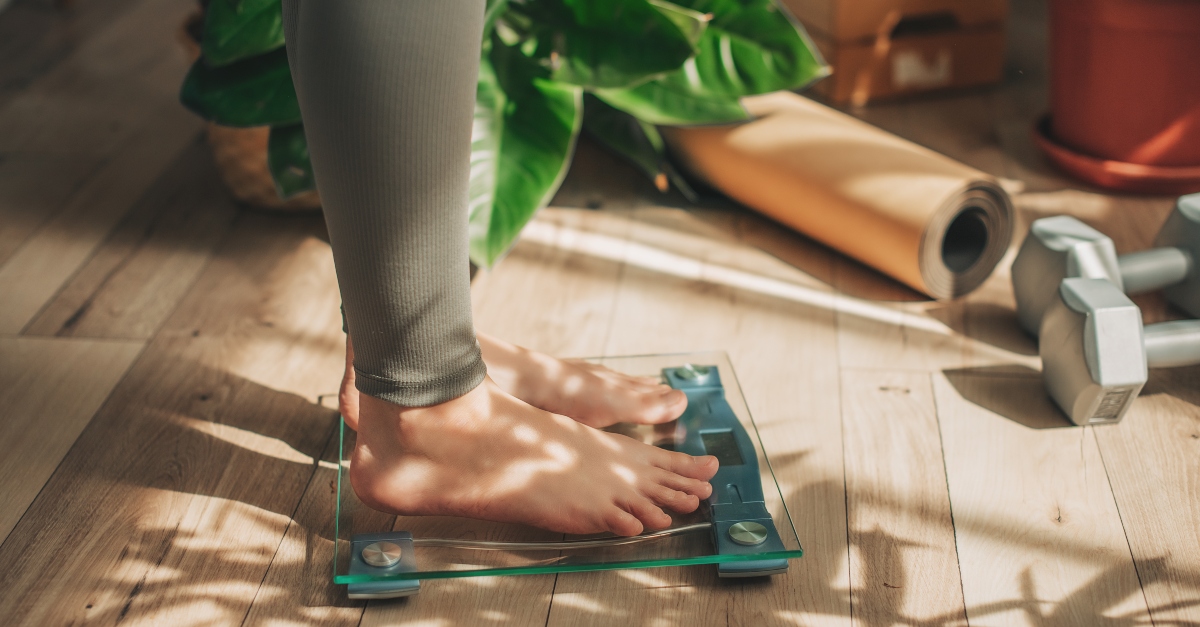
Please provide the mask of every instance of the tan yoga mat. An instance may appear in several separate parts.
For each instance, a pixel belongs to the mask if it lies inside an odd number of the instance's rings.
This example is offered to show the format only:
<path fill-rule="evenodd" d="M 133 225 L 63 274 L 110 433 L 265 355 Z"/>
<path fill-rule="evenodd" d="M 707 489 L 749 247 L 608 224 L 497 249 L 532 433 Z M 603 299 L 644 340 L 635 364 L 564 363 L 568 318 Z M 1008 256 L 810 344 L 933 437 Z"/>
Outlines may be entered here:
<path fill-rule="evenodd" d="M 940 300 L 961 296 L 975 289 L 988 277 L 1011 243 L 1013 209 L 1009 197 L 993 177 L 839 112 L 792 93 L 782 92 L 743 100 L 755 120 L 737 125 L 665 129 L 671 149 L 691 172 L 735 200 L 867 264 L 916 289 Z"/>

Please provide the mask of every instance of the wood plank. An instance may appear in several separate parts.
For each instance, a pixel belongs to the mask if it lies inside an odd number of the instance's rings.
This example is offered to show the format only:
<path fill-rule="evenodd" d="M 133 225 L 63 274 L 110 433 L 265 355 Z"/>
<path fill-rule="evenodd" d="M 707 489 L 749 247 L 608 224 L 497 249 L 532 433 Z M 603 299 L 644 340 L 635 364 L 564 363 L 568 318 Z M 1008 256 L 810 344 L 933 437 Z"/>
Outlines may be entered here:
<path fill-rule="evenodd" d="M 1096 440 L 1096 429 L 1071 427 L 1047 398 L 1036 373 L 1014 369 L 965 369 L 933 375 L 968 618 L 972 624 L 1042 625 L 1047 624 L 1096 625 L 1111 622 L 1149 622 L 1149 615 Z"/>
<path fill-rule="evenodd" d="M 808 604 L 797 598 L 798 588 L 803 588 L 802 580 L 809 576 L 801 573 L 806 557 L 795 563 L 787 575 L 773 577 L 766 581 L 729 582 L 720 580 L 710 574 L 697 586 L 648 587 L 590 591 L 556 591 L 547 625 L 585 626 L 590 625 L 726 625 L 731 627 L 777 625 L 815 625 L 839 622 L 849 623 L 848 617 L 826 616 L 820 613 L 830 608 Z M 690 570 L 711 573 L 711 569 L 693 566 Z M 652 577 L 656 571 L 643 571 Z M 564 577 L 581 577 L 573 574 Z"/>
<path fill-rule="evenodd" d="M 1148 605 L 1154 624 L 1200 624 L 1200 409 L 1200 396 L 1195 385 L 1200 370 L 1193 368 L 1153 370 L 1147 387 L 1124 419 L 1117 425 L 1095 429 L 1096 435 Z"/>
<path fill-rule="evenodd" d="M 6 537 L 29 506 L 89 421 L 130 366 L 143 347 L 143 342 L 77 341 L 2 337 L 0 341 L 0 405 L 3 409 L 4 420 L 0 421 L 0 441 L 5 442 L 7 451 L 0 459 L 0 501 L 5 504 L 0 510 L 0 538 Z"/>
<path fill-rule="evenodd" d="M 24 335 L 149 339 L 185 295 L 218 244 L 228 232 L 238 208 L 220 180 L 207 143 L 197 138 L 148 190 L 77 273 L 26 328 Z"/>
<path fill-rule="evenodd" d="M 100 2 L 95 0 L 78 0 L 67 3 L 54 0 L 24 0 L 9 4 L 5 10 L 0 12 L 0 57 L 6 61 L 0 68 L 0 107 L 35 80 L 49 71 L 98 32 L 102 32 L 112 21 L 118 18 L 133 4 L 133 0 L 121 0 Z"/>
<path fill-rule="evenodd" d="M 15 334 L 20 332 L 90 256 L 149 186 L 180 151 L 194 140 L 201 127 L 200 122 L 176 105 L 147 113 L 146 126 L 74 194 L 65 208 L 22 246 L 0 269 L 0 292 L 7 294 L 5 307 L 0 310 L 0 334 Z"/>
<path fill-rule="evenodd" d="M 966 617 L 936 411 L 929 377 L 926 373 L 843 369 L 841 378 L 848 515 L 850 530 L 852 599 L 854 622 L 869 625 L 918 624 L 964 624 Z"/>
<path fill-rule="evenodd" d="M 88 620 L 137 624 L 206 624 L 242 621 L 256 594 L 333 430 L 335 413 L 316 404 L 317 394 L 337 384 L 342 369 L 338 298 L 328 246 L 319 237 L 324 230 L 319 217 L 247 216 L 91 423 L 0 550 L 1 612 L 10 624 L 48 624 Z"/>
<path fill-rule="evenodd" d="M 483 625 L 488 624 L 545 625 L 555 577 L 551 575 L 529 575 L 510 577 L 485 577 L 441 580 L 422 582 L 422 590 L 417 596 L 397 601 L 369 602 L 361 622 L 363 626 Z"/>
<path fill-rule="evenodd" d="M 167 0 L 139 0 L 103 30 L 85 41 L 71 55 L 35 81 L 0 109 L 0 152 L 24 151 L 74 155 L 85 154 L 104 157 L 111 154 L 145 126 L 147 113 L 168 105 L 179 111 L 178 91 L 189 63 L 176 37 L 176 30 L 195 5 Z"/>
<path fill-rule="evenodd" d="M 732 238 L 740 233 L 738 213 L 715 211 L 700 218 L 672 208 L 639 208 L 631 240 L 620 253 L 625 264 L 612 331 L 604 353 L 614 355 L 727 349 L 806 553 L 785 575 L 758 589 L 751 586 L 734 593 L 717 586 L 710 569 L 694 568 L 631 571 L 560 577 L 549 624 L 591 623 L 608 616 L 624 616 L 638 622 L 704 616 L 720 616 L 735 624 L 789 623 L 846 624 L 849 620 L 845 500 L 839 398 L 827 392 L 838 385 L 832 297 L 826 283 Z M 615 254 L 599 239 L 583 248 L 591 255 Z M 814 249 L 811 264 L 827 274 L 830 262 Z M 681 605 L 663 600 L 674 594 L 702 602 Z"/>
<path fill-rule="evenodd" d="M 24 153 L 0 154 L 0 267 L 4 264 L 26 241 L 61 210 L 69 198 L 100 164 L 99 159 L 81 156 L 65 156 Z"/>

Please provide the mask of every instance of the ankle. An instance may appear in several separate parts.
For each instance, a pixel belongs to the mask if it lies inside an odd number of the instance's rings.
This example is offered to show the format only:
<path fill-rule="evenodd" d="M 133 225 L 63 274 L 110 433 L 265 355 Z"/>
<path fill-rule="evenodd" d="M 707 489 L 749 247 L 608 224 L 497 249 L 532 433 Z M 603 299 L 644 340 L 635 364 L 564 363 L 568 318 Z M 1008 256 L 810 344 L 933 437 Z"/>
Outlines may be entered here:
<path fill-rule="evenodd" d="M 410 434 L 404 433 L 411 430 L 411 418 L 405 421 L 406 408 L 366 394 L 359 394 L 358 443 L 379 454 L 391 454 L 402 453 L 407 443 L 411 442 Z"/>

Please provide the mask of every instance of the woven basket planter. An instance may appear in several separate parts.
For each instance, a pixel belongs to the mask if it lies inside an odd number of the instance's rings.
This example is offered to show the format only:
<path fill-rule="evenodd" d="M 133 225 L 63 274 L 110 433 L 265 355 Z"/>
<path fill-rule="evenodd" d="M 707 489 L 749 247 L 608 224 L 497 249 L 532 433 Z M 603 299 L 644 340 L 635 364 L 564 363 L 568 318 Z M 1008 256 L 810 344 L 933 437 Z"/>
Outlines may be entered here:
<path fill-rule="evenodd" d="M 267 149 L 270 127 L 236 128 L 210 123 L 207 128 L 207 137 L 219 172 L 223 181 L 238 200 L 258 208 L 280 210 L 312 210 L 320 208 L 320 198 L 315 190 L 299 193 L 285 200 L 280 198 L 267 164 Z"/>
<path fill-rule="evenodd" d="M 238 128 L 209 123 L 206 130 L 206 135 L 222 180 L 237 200 L 255 208 L 275 210 L 314 210 L 320 208 L 320 198 L 315 190 L 300 193 L 286 199 L 280 197 L 268 167 L 267 151 L 270 127 L 266 126 L 245 128 Z M 201 50 L 197 39 L 204 19 L 202 13 L 197 12 L 188 17 L 179 30 L 179 39 L 192 63 L 200 57 Z"/>

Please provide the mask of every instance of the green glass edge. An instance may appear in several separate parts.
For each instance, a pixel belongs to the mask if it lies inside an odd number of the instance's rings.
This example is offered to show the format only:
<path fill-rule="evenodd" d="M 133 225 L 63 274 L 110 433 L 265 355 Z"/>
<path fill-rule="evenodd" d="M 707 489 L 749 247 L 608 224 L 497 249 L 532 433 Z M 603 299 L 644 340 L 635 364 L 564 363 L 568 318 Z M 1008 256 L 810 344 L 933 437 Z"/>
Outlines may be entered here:
<path fill-rule="evenodd" d="M 333 582 L 340 585 L 377 581 L 466 578 L 470 577 L 566 573 L 713 564 L 774 559 L 794 559 L 804 557 L 803 548 L 793 551 L 774 552 L 746 555 L 717 555 L 681 558 L 671 558 L 637 561 L 555 565 L 549 566 L 493 568 L 475 570 L 399 573 L 392 575 L 339 575 L 337 571 L 340 528 L 345 422 L 343 417 L 339 415 L 339 436 L 338 473 L 336 489 L 335 539 L 334 543 Z M 765 461 L 794 537 L 799 538 L 779 485 L 756 423 L 747 405 L 746 409 Z M 627 358 L 662 356 L 657 354 L 621 356 Z M 731 370 L 735 384 L 742 389 L 735 370 Z M 692 353 L 677 353 L 682 357 Z M 730 364 L 727 353 L 721 350 Z"/>
<path fill-rule="evenodd" d="M 554 566 L 520 567 L 512 567 L 472 570 L 399 573 L 391 575 L 335 575 L 334 584 L 346 584 L 376 581 L 442 579 L 492 576 L 567 573 L 695 565 L 716 564 L 741 561 L 752 561 L 774 559 L 795 559 L 803 556 L 803 549 L 794 551 L 773 552 L 748 555 L 717 555 L 683 558 L 672 558 L 638 561 L 579 564 L 569 564 Z"/>
<path fill-rule="evenodd" d="M 342 461 L 344 454 L 344 435 L 346 427 L 344 417 L 339 413 L 338 420 L 339 418 L 339 447 L 337 459 L 338 468 L 336 486 L 336 493 L 335 530 L 333 542 L 333 559 L 332 568 L 334 581 L 336 582 L 339 576 L 337 573 L 338 561 L 338 545 L 340 542 L 340 528 L 342 489 Z"/>

